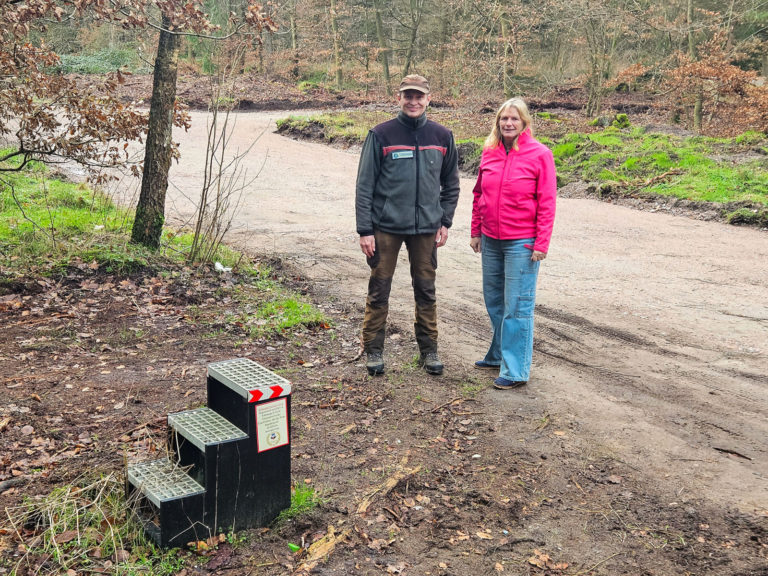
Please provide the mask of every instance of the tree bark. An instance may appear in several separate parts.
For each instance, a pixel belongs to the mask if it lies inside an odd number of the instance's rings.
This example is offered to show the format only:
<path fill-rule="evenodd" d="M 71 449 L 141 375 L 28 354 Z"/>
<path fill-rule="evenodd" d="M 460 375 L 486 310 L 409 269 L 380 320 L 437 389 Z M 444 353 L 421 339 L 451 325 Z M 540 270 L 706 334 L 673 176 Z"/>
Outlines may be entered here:
<path fill-rule="evenodd" d="M 181 37 L 169 30 L 171 19 L 164 15 L 159 39 L 157 55 L 154 68 L 153 85 L 141 189 L 130 241 L 155 249 L 159 247 L 163 228 L 165 201 L 168 183 L 168 175 L 173 153 L 171 140 L 175 109 L 178 62 Z"/>
<path fill-rule="evenodd" d="M 438 84 L 441 90 L 445 90 L 445 67 L 448 39 L 449 41 L 450 12 L 446 9 L 440 17 L 439 39 L 438 58 Z"/>
<path fill-rule="evenodd" d="M 343 81 L 342 63 L 340 41 L 339 36 L 337 11 L 336 4 L 336 0 L 330 0 L 330 10 L 331 26 L 333 38 L 333 46 L 336 86 L 339 90 L 342 89 Z"/>
<path fill-rule="evenodd" d="M 374 3 L 376 30 L 382 67 L 383 78 L 387 95 L 392 96 L 392 91 L 391 80 L 389 66 L 389 49 L 385 35 L 381 13 L 381 0 L 375 0 Z"/>
<path fill-rule="evenodd" d="M 293 64 L 291 70 L 291 74 L 294 79 L 299 79 L 299 63 L 300 59 L 298 43 L 298 36 L 296 18 L 296 8 L 294 3 L 290 17 L 291 47 L 293 55 Z"/>
<path fill-rule="evenodd" d="M 413 61 L 413 56 L 423 13 L 423 0 L 411 0 L 410 5 L 410 12 L 411 20 L 409 44 L 406 53 L 403 75 L 405 76 L 409 74 Z"/>
<path fill-rule="evenodd" d="M 513 95 L 512 85 L 509 62 L 510 44 L 510 40 L 508 37 L 508 27 L 506 18 L 503 14 L 500 18 L 500 33 L 503 44 L 502 75 L 502 88 L 505 99 L 509 98 Z"/>
<path fill-rule="evenodd" d="M 687 0 L 687 16 L 688 36 L 688 49 L 690 60 L 695 60 L 697 56 L 693 26 L 693 17 L 694 11 L 693 0 Z M 696 91 L 693 113 L 693 126 L 695 132 L 701 132 L 703 113 L 703 96 L 701 86 Z"/>

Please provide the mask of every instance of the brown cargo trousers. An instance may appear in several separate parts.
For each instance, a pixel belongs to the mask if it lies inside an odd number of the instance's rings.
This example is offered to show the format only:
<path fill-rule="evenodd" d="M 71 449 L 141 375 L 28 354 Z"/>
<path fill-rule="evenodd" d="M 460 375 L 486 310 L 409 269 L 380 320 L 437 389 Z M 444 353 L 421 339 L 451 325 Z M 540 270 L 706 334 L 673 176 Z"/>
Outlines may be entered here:
<path fill-rule="evenodd" d="M 396 235 L 376 230 L 374 233 L 376 245 L 374 256 L 366 260 L 371 268 L 362 334 L 363 346 L 366 353 L 383 351 L 391 285 L 401 247 L 404 242 L 408 252 L 415 304 L 415 319 L 414 326 L 417 343 L 421 354 L 437 351 L 437 316 L 435 283 L 437 264 L 437 250 L 434 233 L 418 235 Z"/>

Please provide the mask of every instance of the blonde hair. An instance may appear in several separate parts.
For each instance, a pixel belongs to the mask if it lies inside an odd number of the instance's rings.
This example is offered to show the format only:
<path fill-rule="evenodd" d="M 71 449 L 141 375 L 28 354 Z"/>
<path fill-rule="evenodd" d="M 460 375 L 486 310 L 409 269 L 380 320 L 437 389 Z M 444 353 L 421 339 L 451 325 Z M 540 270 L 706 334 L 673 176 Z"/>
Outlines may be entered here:
<path fill-rule="evenodd" d="M 493 127 L 484 144 L 484 148 L 494 148 L 503 144 L 501 132 L 499 125 L 500 118 L 503 113 L 510 108 L 515 108 L 523 122 L 523 128 L 520 133 L 528 129 L 533 133 L 532 124 L 532 118 L 527 105 L 523 99 L 515 97 L 504 102 L 497 111 Z M 517 150 L 517 139 L 516 137 L 512 147 Z"/>

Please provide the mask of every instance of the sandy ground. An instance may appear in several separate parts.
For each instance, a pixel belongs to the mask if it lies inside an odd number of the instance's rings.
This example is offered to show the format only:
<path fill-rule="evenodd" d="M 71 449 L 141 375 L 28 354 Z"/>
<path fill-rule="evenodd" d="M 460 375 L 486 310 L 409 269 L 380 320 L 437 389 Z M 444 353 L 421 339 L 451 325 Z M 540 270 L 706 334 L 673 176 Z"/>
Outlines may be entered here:
<path fill-rule="evenodd" d="M 768 514 L 768 393 L 768 233 L 630 209 L 587 199 L 560 199 L 551 249 L 539 275 L 533 375 L 528 388 L 513 392 L 485 391 L 479 397 L 491 419 L 501 422 L 523 403 L 577 436 L 582 449 L 616 458 L 684 500 L 691 495 L 747 513 Z M 246 160 L 249 175 L 259 177 L 250 185 L 235 216 L 233 241 L 254 252 L 278 255 L 300 267 L 309 278 L 341 301 L 363 306 L 368 270 L 357 242 L 354 221 L 354 190 L 358 153 L 274 135 L 274 120 L 289 113 L 240 113 L 231 146 L 244 149 L 258 137 Z M 448 368 L 470 365 L 484 353 L 490 333 L 482 300 L 480 260 L 468 247 L 472 180 L 462 179 L 462 194 L 447 245 L 439 251 L 438 290 L 442 354 Z M 181 162 L 173 167 L 167 205 L 169 219 L 178 223 L 189 217 L 204 162 L 205 115 L 194 111 L 192 131 L 174 134 L 181 144 Z M 411 334 L 412 301 L 404 251 L 393 289 L 391 321 L 406 334 Z M 520 440 L 499 427 L 498 444 L 512 447 Z"/>

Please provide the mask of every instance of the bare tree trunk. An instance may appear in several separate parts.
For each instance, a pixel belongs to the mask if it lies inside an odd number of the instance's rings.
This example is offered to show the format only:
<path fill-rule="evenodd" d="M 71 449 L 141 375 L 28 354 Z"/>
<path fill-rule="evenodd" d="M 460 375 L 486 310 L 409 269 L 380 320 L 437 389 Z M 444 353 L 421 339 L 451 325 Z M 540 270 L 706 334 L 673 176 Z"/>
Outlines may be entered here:
<path fill-rule="evenodd" d="M 693 17 L 694 11 L 693 0 L 688 0 L 687 5 L 688 46 L 688 50 L 691 60 L 696 60 L 696 49 L 693 26 Z M 700 132 L 702 127 L 703 107 L 703 96 L 701 86 L 696 91 L 693 115 L 693 127 L 695 131 Z"/>
<path fill-rule="evenodd" d="M 171 140 L 176 98 L 178 61 L 181 37 L 169 30 L 171 20 L 163 14 L 153 78 L 153 85 L 141 189 L 132 230 L 131 241 L 155 249 L 159 247 L 164 221 L 165 200 L 168 182 L 168 175 L 173 153 Z"/>
<path fill-rule="evenodd" d="M 588 117 L 592 117 L 596 116 L 600 113 L 601 105 L 601 84 L 602 86 L 600 70 L 597 61 L 593 61 L 590 66 L 590 70 L 587 81 L 587 90 L 588 94 L 586 108 L 585 112 Z"/>
<path fill-rule="evenodd" d="M 257 36 L 258 41 L 257 44 L 257 53 L 258 61 L 257 70 L 259 74 L 263 74 L 265 71 L 264 57 L 264 53 L 263 32 L 259 29 Z"/>
<path fill-rule="evenodd" d="M 376 30 L 382 66 L 382 70 L 383 78 L 387 95 L 392 95 L 391 80 L 389 66 L 389 55 L 390 51 L 388 45 L 385 35 L 381 13 L 381 0 L 375 0 L 374 3 Z"/>
<path fill-rule="evenodd" d="M 333 44 L 336 87 L 341 90 L 343 83 L 342 62 L 338 23 L 337 7 L 336 0 L 330 0 L 330 10 L 331 26 L 333 37 Z"/>
<path fill-rule="evenodd" d="M 602 73 L 603 68 L 601 64 L 602 60 L 606 57 L 604 31 L 601 21 L 597 18 L 591 18 L 586 21 L 585 26 L 587 43 L 589 48 L 589 59 L 590 67 L 586 83 L 587 93 L 587 101 L 585 113 L 589 117 L 597 116 L 600 113 L 602 101 L 602 86 L 603 82 Z"/>
<path fill-rule="evenodd" d="M 440 29 L 438 55 L 438 74 L 439 86 L 442 91 L 445 87 L 445 69 L 446 51 L 449 35 L 449 26 L 450 12 L 446 11 L 443 14 L 440 19 Z"/>
<path fill-rule="evenodd" d="M 510 48 L 510 43 L 507 37 L 508 33 L 508 26 L 506 18 L 502 15 L 500 19 L 500 25 L 501 41 L 504 43 L 502 69 L 502 87 L 505 98 L 511 97 L 513 92 L 511 84 L 510 72 L 508 64 Z"/>
<path fill-rule="evenodd" d="M 291 70 L 291 74 L 294 79 L 299 79 L 299 59 L 298 37 L 296 19 L 296 7 L 294 3 L 290 18 L 291 45 L 293 56 L 293 65 Z"/>
<path fill-rule="evenodd" d="M 407 49 L 403 75 L 409 75 L 413 59 L 413 55 L 423 14 L 423 6 L 424 0 L 410 0 L 410 11 L 411 20 L 409 45 Z"/>

